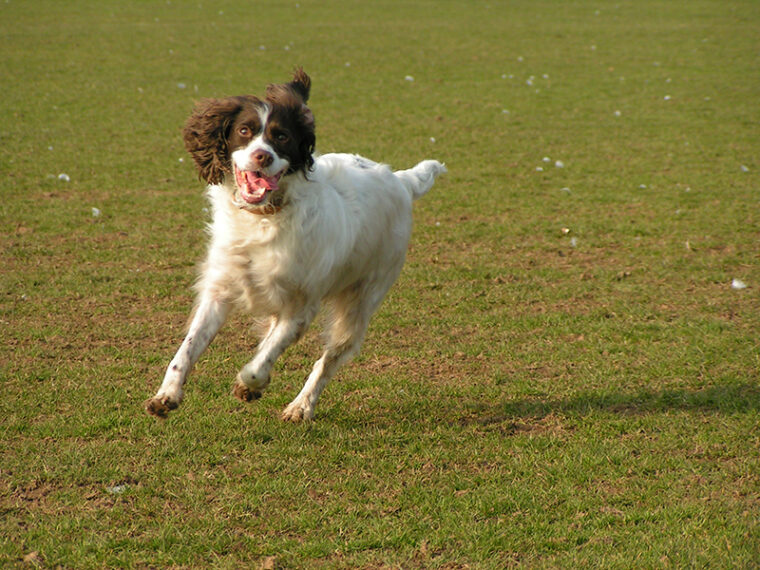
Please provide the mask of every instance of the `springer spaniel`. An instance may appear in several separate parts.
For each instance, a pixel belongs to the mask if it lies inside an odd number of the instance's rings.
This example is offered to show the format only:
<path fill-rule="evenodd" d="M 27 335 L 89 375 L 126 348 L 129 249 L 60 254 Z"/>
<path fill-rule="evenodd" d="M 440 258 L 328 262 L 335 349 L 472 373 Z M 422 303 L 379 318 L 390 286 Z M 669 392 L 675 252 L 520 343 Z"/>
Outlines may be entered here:
<path fill-rule="evenodd" d="M 345 154 L 314 155 L 315 138 L 314 117 L 306 105 L 312 80 L 299 67 L 290 83 L 268 86 L 265 97 L 243 96 L 201 101 L 184 127 L 184 141 L 199 170 L 199 176 L 207 182 L 213 217 L 210 227 L 210 244 L 197 286 L 197 304 L 186 337 L 168 367 L 162 385 L 154 397 L 145 402 L 148 413 L 163 418 L 180 404 L 188 373 L 215 336 L 233 306 L 242 306 L 258 317 L 268 318 L 269 326 L 252 360 L 239 371 L 232 393 L 243 402 L 257 399 L 268 385 L 275 360 L 305 333 L 323 301 L 328 309 L 326 350 L 315 364 L 299 395 L 282 412 L 282 419 L 296 422 L 312 419 L 319 395 L 340 366 L 359 350 L 371 317 L 402 270 L 412 226 L 412 201 L 424 195 L 446 168 L 435 160 L 425 160 L 409 170 L 395 171 L 360 156 Z"/>

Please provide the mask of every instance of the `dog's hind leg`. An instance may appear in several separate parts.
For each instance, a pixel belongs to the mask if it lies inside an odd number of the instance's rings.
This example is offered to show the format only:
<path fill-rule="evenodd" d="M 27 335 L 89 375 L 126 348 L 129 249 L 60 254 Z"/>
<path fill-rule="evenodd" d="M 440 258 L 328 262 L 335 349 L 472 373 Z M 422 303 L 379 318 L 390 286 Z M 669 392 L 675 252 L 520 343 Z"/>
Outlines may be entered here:
<path fill-rule="evenodd" d="M 281 416 L 284 421 L 298 422 L 312 419 L 316 405 L 323 389 L 335 373 L 358 349 L 361 343 L 351 344 L 327 348 L 320 359 L 316 362 L 307 380 L 298 396 L 286 407 Z"/>
<path fill-rule="evenodd" d="M 269 384 L 271 371 L 276 359 L 292 344 L 300 339 L 312 321 L 318 310 L 317 306 L 308 305 L 303 307 L 296 315 L 287 317 L 283 316 L 272 317 L 270 328 L 258 347 L 255 357 L 241 369 L 233 386 L 233 394 L 242 401 L 250 401 L 261 397 L 261 393 Z"/>
<path fill-rule="evenodd" d="M 183 397 L 183 387 L 187 377 L 193 366 L 215 336 L 224 322 L 229 311 L 228 303 L 210 297 L 201 300 L 193 317 L 187 334 L 181 346 L 170 363 L 161 386 L 156 395 L 145 403 L 146 410 L 149 414 L 159 417 L 166 417 L 168 412 L 178 407 Z"/>
<path fill-rule="evenodd" d="M 306 382 L 297 397 L 286 407 L 281 416 L 283 420 L 297 422 L 312 419 L 317 402 L 323 389 L 340 367 L 358 352 L 364 339 L 370 318 L 381 302 L 387 290 L 395 279 L 380 287 L 367 287 L 360 284 L 352 286 L 330 301 L 330 319 L 328 325 L 328 339 L 326 348 L 320 359 L 315 364 Z"/>

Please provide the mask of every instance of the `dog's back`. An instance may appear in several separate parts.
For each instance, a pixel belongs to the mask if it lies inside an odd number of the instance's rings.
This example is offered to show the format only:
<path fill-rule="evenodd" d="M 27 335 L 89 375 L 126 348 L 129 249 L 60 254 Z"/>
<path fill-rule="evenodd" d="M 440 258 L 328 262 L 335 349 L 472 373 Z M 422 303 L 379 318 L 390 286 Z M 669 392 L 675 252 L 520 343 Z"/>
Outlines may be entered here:
<path fill-rule="evenodd" d="M 412 199 L 426 192 L 444 167 L 435 161 L 426 161 L 409 170 L 394 172 L 387 166 L 348 154 L 328 154 L 317 157 L 312 172 L 289 185 L 287 206 L 275 217 L 254 217 L 230 203 L 227 192 L 216 186 L 209 190 L 215 216 L 211 228 L 210 252 L 199 282 L 199 289 L 207 288 L 209 282 L 224 283 L 230 290 L 222 292 L 227 298 L 244 301 L 247 309 L 260 314 L 278 313 L 296 291 L 310 299 L 321 299 L 337 293 L 357 279 L 370 277 L 376 269 L 384 275 L 397 275 L 403 262 L 411 231 Z"/>

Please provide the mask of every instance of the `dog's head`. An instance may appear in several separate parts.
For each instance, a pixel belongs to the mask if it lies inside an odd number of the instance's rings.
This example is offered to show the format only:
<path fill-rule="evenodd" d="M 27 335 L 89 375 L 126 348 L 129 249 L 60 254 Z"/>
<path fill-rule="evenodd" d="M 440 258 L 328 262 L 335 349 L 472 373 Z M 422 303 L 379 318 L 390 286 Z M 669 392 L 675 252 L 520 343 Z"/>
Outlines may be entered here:
<path fill-rule="evenodd" d="M 240 207 L 253 210 L 279 207 L 283 199 L 282 188 L 286 186 L 287 177 L 300 172 L 305 175 L 312 166 L 315 141 L 314 118 L 306 104 L 309 96 L 311 80 L 303 70 L 298 67 L 291 82 L 267 87 L 265 97 L 243 96 L 206 100 L 199 104 L 185 125 L 184 138 L 186 148 L 193 158 L 199 170 L 199 176 L 211 184 L 227 184 L 235 189 L 234 198 Z"/>

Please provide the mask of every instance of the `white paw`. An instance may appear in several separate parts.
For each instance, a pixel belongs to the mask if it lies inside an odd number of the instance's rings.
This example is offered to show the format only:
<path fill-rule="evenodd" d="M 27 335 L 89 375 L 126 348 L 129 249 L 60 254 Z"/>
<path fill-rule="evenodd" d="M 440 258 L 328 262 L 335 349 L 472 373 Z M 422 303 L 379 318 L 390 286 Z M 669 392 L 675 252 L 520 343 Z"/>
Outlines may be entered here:
<path fill-rule="evenodd" d="M 250 372 L 245 366 L 238 374 L 233 386 L 232 391 L 233 395 L 244 402 L 248 402 L 259 399 L 262 395 L 263 390 L 269 385 L 270 380 L 269 375 L 258 374 Z"/>
<path fill-rule="evenodd" d="M 253 370 L 248 367 L 250 366 L 244 366 L 239 372 L 236 378 L 236 383 L 241 383 L 248 387 L 252 391 L 260 392 L 267 388 L 270 382 L 270 377 L 269 373 L 259 370 Z"/>
<path fill-rule="evenodd" d="M 309 421 L 313 419 L 314 413 L 314 407 L 309 405 L 308 403 L 303 403 L 296 399 L 287 406 L 281 415 L 282 420 L 296 423 L 304 421 Z"/>

